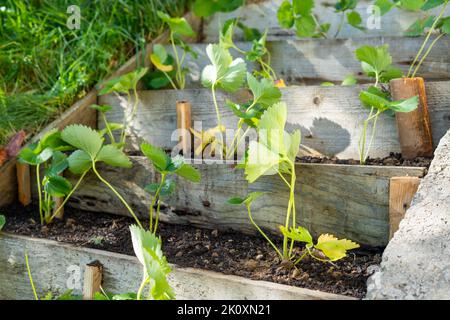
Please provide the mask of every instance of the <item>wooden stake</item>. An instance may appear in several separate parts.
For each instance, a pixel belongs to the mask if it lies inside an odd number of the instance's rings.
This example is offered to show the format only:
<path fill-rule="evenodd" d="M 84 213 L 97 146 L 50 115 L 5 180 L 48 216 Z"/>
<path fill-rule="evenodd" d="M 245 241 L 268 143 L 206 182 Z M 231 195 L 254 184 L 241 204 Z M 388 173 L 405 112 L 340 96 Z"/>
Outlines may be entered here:
<path fill-rule="evenodd" d="M 103 267 L 100 262 L 96 261 L 95 262 L 88 264 L 85 269 L 84 275 L 83 296 L 83 300 L 93 300 L 95 293 L 100 292 L 101 290 Z"/>
<path fill-rule="evenodd" d="M 429 116 L 425 86 L 423 78 L 418 77 L 416 78 L 410 78 L 394 79 L 390 81 L 391 94 L 394 100 L 408 99 L 415 96 L 419 96 L 419 105 L 416 110 L 408 113 L 396 113 L 396 118 L 400 144 L 403 158 L 412 159 L 420 156 L 433 157 L 433 143 Z"/>
<path fill-rule="evenodd" d="M 183 151 L 183 155 L 190 157 L 191 155 L 192 135 L 190 131 L 191 125 L 191 104 L 187 101 L 177 101 L 176 103 L 177 123 L 177 127 L 180 132 L 180 137 L 179 141 L 181 145 Z"/>
<path fill-rule="evenodd" d="M 18 187 L 18 198 L 20 202 L 21 203 L 25 206 L 29 205 L 31 202 L 31 195 L 30 172 L 30 168 L 28 164 L 25 164 L 18 162 L 16 164 L 17 179 Z"/>
<path fill-rule="evenodd" d="M 406 212 L 409 208 L 412 200 L 418 189 L 420 182 L 420 178 L 416 177 L 392 177 L 390 180 L 389 205 L 389 239 L 392 239 L 394 233 L 398 230 L 400 222 L 404 217 Z"/>

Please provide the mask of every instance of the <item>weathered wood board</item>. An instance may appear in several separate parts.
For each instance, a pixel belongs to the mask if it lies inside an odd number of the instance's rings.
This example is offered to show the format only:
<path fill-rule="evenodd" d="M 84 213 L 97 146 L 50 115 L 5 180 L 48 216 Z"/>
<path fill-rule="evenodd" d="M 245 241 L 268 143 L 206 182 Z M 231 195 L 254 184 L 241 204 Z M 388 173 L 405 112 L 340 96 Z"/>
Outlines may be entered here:
<path fill-rule="evenodd" d="M 230 13 L 217 13 L 206 21 L 203 28 L 204 32 L 205 41 L 209 42 L 216 41 L 224 22 L 231 18 L 240 17 L 240 21 L 250 27 L 264 31 L 267 27 L 269 39 L 291 38 L 295 36 L 295 31 L 280 28 L 277 18 L 277 11 L 283 0 L 268 0 L 248 5 Z M 374 18 L 371 7 L 375 2 L 371 0 L 359 0 L 356 9 L 362 17 L 362 24 L 370 30 L 363 32 L 350 26 L 346 22 L 337 38 L 351 38 L 365 36 L 403 36 L 408 27 L 419 18 L 424 17 L 425 13 L 420 13 L 395 9 L 385 15 L 380 17 L 379 24 Z M 314 11 L 317 18 L 320 23 L 331 23 L 331 27 L 328 34 L 330 38 L 334 37 L 341 19 L 341 15 L 335 12 L 334 5 L 337 1 L 321 0 L 315 0 L 316 5 Z M 437 15 L 440 8 L 429 10 L 430 14 Z M 450 8 L 447 7 L 445 16 L 450 15 Z M 242 32 L 238 32 L 237 37 L 242 38 Z"/>
<path fill-rule="evenodd" d="M 267 46 L 271 56 L 271 65 L 279 78 L 283 78 L 287 84 L 293 85 L 298 84 L 319 84 L 325 81 L 333 81 L 339 83 L 351 74 L 360 81 L 367 81 L 371 80 L 362 72 L 361 63 L 355 58 L 355 50 L 363 45 L 379 46 L 388 43 L 394 66 L 401 68 L 406 74 L 416 54 L 424 41 L 424 37 L 411 38 L 403 37 L 364 37 L 365 38 L 339 39 L 292 39 L 285 41 L 268 41 Z M 420 68 L 419 75 L 428 80 L 437 79 L 450 79 L 450 56 L 448 52 L 450 41 L 449 37 L 444 37 L 438 42 Z M 190 45 L 199 57 L 195 59 L 188 55 L 185 64 L 190 69 L 187 78 L 187 88 L 196 88 L 201 87 L 200 76 L 204 67 L 210 63 L 206 53 L 206 43 Z M 244 51 L 250 50 L 251 43 L 239 42 L 235 44 Z M 260 68 L 254 63 L 246 61 L 248 70 L 254 70 Z M 244 56 L 231 48 L 232 55 L 237 58 Z M 173 50 L 171 46 L 165 47 L 170 54 Z M 178 49 L 181 56 L 181 49 Z"/>
<path fill-rule="evenodd" d="M 62 129 L 68 125 L 73 124 L 83 124 L 95 128 L 97 127 L 97 112 L 88 106 L 97 103 L 97 90 L 93 89 L 82 99 L 75 103 L 58 118 L 43 129 L 40 133 L 33 137 L 30 143 L 38 141 L 45 133 L 54 128 Z M 9 204 L 17 199 L 17 183 L 15 166 L 17 159 L 13 158 L 0 168 L 0 207 L 5 206 Z M 139 52 L 128 60 L 126 63 L 104 80 L 106 81 L 132 71 L 140 66 L 149 66 L 150 63 L 148 57 L 151 52 L 152 48 L 155 43 L 165 43 L 168 39 L 168 32 L 165 32 L 146 46 L 145 50 Z M 193 14 L 189 13 L 184 16 L 197 33 L 201 26 L 201 21 Z M 190 42 L 195 41 L 196 39 L 186 38 L 185 41 Z"/>
<path fill-rule="evenodd" d="M 142 268 L 136 257 L 103 251 L 79 247 L 48 240 L 8 234 L 0 234 L 0 264 L 2 272 L 0 272 L 0 299 L 12 299 L 17 300 L 34 299 L 27 273 L 24 255 L 28 253 L 31 272 L 39 296 L 44 296 L 47 292 L 62 293 L 69 289 L 74 289 L 74 294 L 81 294 L 83 279 L 84 268 L 87 264 L 97 260 L 104 265 L 104 278 L 103 287 L 106 292 L 117 293 L 136 292 L 142 279 Z M 188 268 L 182 268 L 172 265 L 172 272 L 169 276 L 169 280 L 175 291 L 177 299 L 245 300 L 249 299 L 262 300 L 302 300 L 323 299 L 327 300 L 346 299 L 354 299 L 349 297 L 261 281 L 256 281 L 236 276 L 232 276 L 203 270 Z"/>
<path fill-rule="evenodd" d="M 97 103 L 97 92 L 93 90 L 67 110 L 56 120 L 51 123 L 38 134 L 31 139 L 30 143 L 38 141 L 45 133 L 54 128 L 58 128 L 61 129 L 68 125 L 76 123 L 83 124 L 96 128 L 97 126 L 97 115 L 95 110 L 88 107 L 92 104 Z M 17 158 L 13 158 L 0 168 L 0 207 L 5 206 L 16 200 L 18 191 L 17 186 L 16 166 Z"/>
<path fill-rule="evenodd" d="M 389 235 L 389 179 L 395 176 L 424 176 L 425 168 L 360 166 L 306 164 L 296 166 L 297 181 L 296 188 L 297 223 L 308 228 L 315 235 L 330 233 L 369 245 L 380 246 L 387 244 Z M 283 181 L 277 176 L 266 176 L 249 185 L 245 179 L 242 171 L 234 169 L 230 164 L 195 164 L 200 171 L 203 180 L 197 184 L 175 177 L 176 189 L 173 195 L 163 201 L 166 205 L 161 217 L 162 221 L 177 224 L 188 224 L 207 228 L 232 229 L 248 233 L 255 233 L 254 227 L 250 223 L 245 208 L 226 204 L 227 200 L 232 197 L 244 197 L 251 191 L 263 191 L 268 193 L 253 204 L 254 219 L 260 226 L 277 233 L 280 225 L 284 224 L 289 192 Z M 101 175 L 115 187 L 141 218 L 148 219 L 151 196 L 142 188 L 149 183 L 157 181 L 159 177 L 145 157 L 132 157 L 133 169 L 126 170 L 101 166 Z M 88 175 L 79 190 L 74 194 L 69 202 L 70 206 L 89 211 L 125 215 L 130 215 L 118 198 L 93 175 Z M 75 183 L 76 177 L 70 177 Z"/>
<path fill-rule="evenodd" d="M 302 133 L 302 145 L 315 153 L 343 158 L 359 158 L 358 147 L 363 121 L 368 115 L 368 110 L 362 107 L 359 98 L 359 91 L 366 86 L 356 86 L 348 87 L 338 86 L 332 87 L 310 86 L 301 87 L 293 86 L 282 89 L 283 99 L 288 105 L 288 115 L 287 132 L 299 128 Z M 158 146 L 170 149 L 177 145 L 178 141 L 176 113 L 176 100 L 186 100 L 191 103 L 193 127 L 197 130 L 210 128 L 216 126 L 217 121 L 211 93 L 209 89 L 191 89 L 182 91 L 171 90 L 153 91 L 142 91 L 138 94 L 140 99 L 137 115 L 130 128 L 131 140 L 129 148 L 137 149 L 142 138 Z M 430 82 L 426 84 L 434 144 L 436 145 L 450 127 L 450 81 Z M 395 119 L 381 114 L 370 157 L 381 157 L 388 156 L 390 152 L 400 152 L 397 130 Z M 222 122 L 229 129 L 235 129 L 238 119 L 225 105 L 226 99 L 242 102 L 249 98 L 249 94 L 245 92 L 239 92 L 233 96 L 219 92 L 217 97 L 222 117 Z M 115 108 L 107 114 L 108 122 L 122 122 L 123 114 L 121 104 L 126 103 L 122 97 L 114 95 L 107 95 L 99 99 L 100 104 L 110 104 Z M 105 127 L 100 118 L 99 127 Z"/>

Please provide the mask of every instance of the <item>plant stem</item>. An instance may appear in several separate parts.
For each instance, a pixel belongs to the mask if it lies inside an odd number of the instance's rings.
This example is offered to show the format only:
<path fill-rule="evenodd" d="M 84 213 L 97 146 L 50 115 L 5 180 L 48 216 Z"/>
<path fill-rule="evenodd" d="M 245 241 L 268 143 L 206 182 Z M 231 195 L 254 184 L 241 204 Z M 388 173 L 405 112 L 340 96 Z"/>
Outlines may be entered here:
<path fill-rule="evenodd" d="M 25 261 L 27 269 L 27 271 L 31 287 L 32 287 L 33 295 L 34 293 L 35 300 L 39 300 L 34 283 L 31 272 L 30 265 L 29 267 L 28 255 L 29 254 L 25 253 Z"/>
<path fill-rule="evenodd" d="M 292 214 L 292 227 L 296 229 L 296 218 L 295 197 L 295 186 L 296 178 L 295 167 L 295 163 L 291 161 L 291 177 L 290 200 L 292 204 L 291 206 Z M 295 240 L 291 239 L 291 244 L 288 257 L 289 256 L 290 258 L 293 250 L 294 242 L 294 241 Z"/>
<path fill-rule="evenodd" d="M 50 220 L 51 221 L 57 216 L 60 211 L 64 206 L 70 198 L 72 195 L 77 189 L 81 183 L 86 174 L 90 171 L 88 170 L 82 174 L 76 184 L 65 198 L 63 202 L 60 206 L 51 217 Z"/>
<path fill-rule="evenodd" d="M 178 89 L 173 81 L 170 77 L 166 72 L 162 71 L 163 73 L 169 81 L 171 84 L 174 90 L 178 90 Z"/>
<path fill-rule="evenodd" d="M 150 279 L 149 275 L 148 277 L 147 275 L 146 278 L 142 281 L 138 291 L 137 294 L 137 300 L 141 300 L 142 292 L 147 284 L 149 283 Z"/>
<path fill-rule="evenodd" d="M 345 20 L 345 12 L 342 12 L 340 22 L 338 26 L 338 28 L 336 34 L 335 33 L 334 38 L 338 38 L 337 37 L 341 31 Z"/>
<path fill-rule="evenodd" d="M 43 224 L 44 223 L 44 219 L 42 209 L 42 196 L 41 189 L 40 170 L 40 164 L 37 164 L 36 169 L 36 175 L 38 192 L 39 206 L 39 211 L 41 224 Z"/>
<path fill-rule="evenodd" d="M 283 257 L 283 256 L 279 250 L 266 234 L 265 234 L 255 222 L 253 219 L 251 212 L 251 208 L 250 205 L 246 205 L 248 213 L 249 218 L 254 227 L 259 231 L 262 235 L 274 249 L 279 255 L 282 259 Z"/>
<path fill-rule="evenodd" d="M 116 144 L 114 136 L 110 128 L 109 124 L 107 120 L 104 112 L 101 112 L 102 118 L 105 124 L 108 134 L 108 135 L 110 138 L 112 144 Z"/>
<path fill-rule="evenodd" d="M 129 212 L 135 220 L 139 227 L 143 229 L 143 228 L 139 220 L 134 212 L 128 204 L 123 198 L 116 190 L 113 186 L 100 175 L 96 169 L 95 162 L 94 160 L 92 163 L 92 168 L 94 172 L 97 176 L 105 185 L 109 187 L 112 192 L 116 195 L 125 206 Z"/>
<path fill-rule="evenodd" d="M 161 179 L 161 181 L 156 192 L 155 191 L 155 195 L 152 200 L 150 207 L 150 221 L 149 230 L 156 234 L 159 216 L 159 200 L 158 202 L 159 195 L 165 181 L 166 175 L 167 174 L 163 173 Z M 154 231 L 152 231 L 153 227 L 153 219 L 154 207 L 156 203 L 157 200 L 158 204 L 156 214 Z"/>
<path fill-rule="evenodd" d="M 360 139 L 359 144 L 359 150 L 360 160 L 360 164 L 363 165 L 365 164 L 365 157 L 364 159 L 365 151 L 366 140 L 367 128 L 369 120 L 372 116 L 374 109 L 373 107 L 372 107 L 368 118 L 364 121 L 363 128 Z"/>
<path fill-rule="evenodd" d="M 287 230 L 289 229 L 291 213 L 292 213 L 292 223 L 293 221 L 292 227 L 295 228 L 296 226 L 296 222 L 295 203 L 294 205 L 295 199 L 295 184 L 296 180 L 295 167 L 295 163 L 290 160 L 291 159 L 286 158 L 285 161 L 291 165 L 291 176 L 290 189 L 290 193 L 285 223 L 285 227 Z M 288 253 L 288 237 L 284 235 L 283 244 L 283 256 L 287 261 L 290 257 L 290 252 L 292 251 L 293 243 L 293 239 L 292 241 L 290 249 Z"/>
<path fill-rule="evenodd" d="M 127 90 L 127 104 L 126 108 L 124 108 L 123 126 L 121 133 L 119 142 L 122 143 L 123 143 L 125 135 L 126 135 L 126 131 L 128 124 L 126 113 L 127 109 L 131 102 L 131 96 L 129 92 Z"/>
<path fill-rule="evenodd" d="M 177 49 L 175 45 L 174 37 L 173 36 L 173 32 L 170 32 L 170 39 L 172 47 L 176 61 L 177 67 L 176 76 L 178 84 L 178 87 L 179 85 L 180 89 L 184 89 L 182 78 L 181 70 L 181 66 L 179 57 Z"/>
<path fill-rule="evenodd" d="M 218 124 L 220 136 L 221 141 L 220 141 L 222 146 L 224 146 L 224 140 L 222 132 L 222 125 L 220 113 L 216 97 L 215 89 L 215 85 L 213 83 L 212 87 L 211 92 L 212 90 L 212 95 L 216 113 Z M 221 156 L 223 159 L 223 147 L 219 149 L 221 149 Z"/>
<path fill-rule="evenodd" d="M 381 111 L 378 111 L 375 115 L 373 122 L 371 137 L 369 144 L 367 148 L 366 153 L 364 157 L 366 160 L 369 155 L 370 149 L 372 145 L 376 130 L 377 121 L 379 116 L 381 113 Z"/>
<path fill-rule="evenodd" d="M 307 251 L 299 258 L 294 262 L 294 265 L 297 265 L 309 252 L 309 250 Z"/>
<path fill-rule="evenodd" d="M 420 67 L 431 51 L 434 46 L 445 34 L 440 34 L 431 44 L 424 55 L 423 56 L 417 65 L 415 69 L 413 75 L 412 73 L 412 78 L 414 78 Z"/>
<path fill-rule="evenodd" d="M 414 60 L 413 61 L 408 71 L 407 78 L 410 78 L 410 76 L 414 66 L 419 58 L 425 47 L 428 41 L 436 27 L 439 21 L 442 17 L 448 4 L 448 1 L 446 1 L 438 16 L 435 20 L 433 24 L 428 32 L 426 37 Z M 414 75 L 417 71 L 417 67 L 414 73 Z"/>

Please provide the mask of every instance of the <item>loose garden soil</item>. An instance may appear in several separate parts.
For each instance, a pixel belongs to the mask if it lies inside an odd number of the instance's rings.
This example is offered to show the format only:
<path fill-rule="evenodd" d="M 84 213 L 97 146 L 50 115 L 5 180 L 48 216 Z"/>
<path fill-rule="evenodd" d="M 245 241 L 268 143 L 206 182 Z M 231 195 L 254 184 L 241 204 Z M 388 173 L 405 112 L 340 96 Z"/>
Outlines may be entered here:
<path fill-rule="evenodd" d="M 171 225 L 162 223 L 157 231 L 163 240 L 163 249 L 169 262 L 179 266 L 199 268 L 246 277 L 255 280 L 264 280 L 294 286 L 362 298 L 366 292 L 366 279 L 377 269 L 381 259 L 382 248 L 363 247 L 350 253 L 348 257 L 332 264 L 319 262 L 306 257 L 295 269 L 289 270 L 280 267 L 280 259 L 262 237 L 241 234 L 236 232 L 200 229 L 188 226 Z M 129 218 L 96 213 L 85 212 L 66 207 L 64 219 L 47 226 L 40 226 L 37 207 L 32 206 L 24 207 L 19 204 L 13 204 L 0 210 L 6 216 L 7 222 L 4 231 L 39 238 L 45 238 L 81 246 L 127 254 L 134 255 L 128 226 L 134 221 Z"/>

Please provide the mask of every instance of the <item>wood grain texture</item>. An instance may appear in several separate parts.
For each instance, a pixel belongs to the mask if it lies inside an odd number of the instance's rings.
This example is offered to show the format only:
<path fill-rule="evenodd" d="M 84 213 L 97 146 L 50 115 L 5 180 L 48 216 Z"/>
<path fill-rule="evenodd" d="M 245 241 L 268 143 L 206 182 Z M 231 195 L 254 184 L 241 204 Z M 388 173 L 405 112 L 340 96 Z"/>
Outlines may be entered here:
<path fill-rule="evenodd" d="M 34 298 L 27 275 L 24 259 L 24 253 L 28 252 L 31 271 L 39 296 L 43 296 L 49 291 L 57 293 L 62 293 L 69 289 L 74 289 L 74 294 L 81 294 L 84 272 L 84 266 L 92 261 L 97 260 L 104 266 L 104 282 L 103 287 L 107 292 L 116 293 L 136 292 L 142 279 L 142 266 L 135 257 L 109 252 L 79 247 L 53 241 L 8 234 L 0 234 L 0 265 L 3 269 L 0 273 L 0 299 L 24 300 Z M 189 268 L 182 268 L 172 265 L 172 271 L 168 278 L 175 291 L 177 299 L 203 300 L 207 299 L 218 300 L 245 300 L 249 299 L 262 300 L 281 300 L 354 299 L 349 297 L 261 281 L 255 281 L 240 277 L 227 275 L 209 271 Z"/>
<path fill-rule="evenodd" d="M 352 75 L 360 81 L 366 82 L 370 80 L 362 71 L 360 62 L 355 58 L 355 50 L 363 45 L 379 46 L 388 43 L 394 65 L 407 72 L 411 62 L 423 43 L 425 37 L 410 38 L 388 37 L 371 37 L 344 39 L 290 39 L 286 41 L 269 41 L 266 46 L 271 55 L 271 65 L 278 77 L 284 79 L 288 85 L 310 85 L 319 84 L 325 81 L 331 81 L 340 84 L 348 75 Z M 450 39 L 444 36 L 435 46 L 423 64 L 420 70 L 420 75 L 428 80 L 437 79 L 450 79 L 450 57 L 447 53 L 450 43 Z M 210 62 L 206 54 L 206 44 L 201 43 L 190 45 L 198 56 L 197 60 L 188 55 L 184 65 L 190 69 L 186 79 L 187 88 L 201 88 L 200 77 L 202 71 Z M 250 50 L 252 43 L 236 42 L 237 46 L 245 51 Z M 260 69 L 255 63 L 246 60 L 248 70 Z M 231 48 L 231 53 L 235 58 L 244 56 Z M 167 52 L 172 53 L 172 46 L 166 46 Z M 178 48 L 180 55 L 182 49 Z"/>
<path fill-rule="evenodd" d="M 425 168 L 358 166 L 305 164 L 297 165 L 296 204 L 298 221 L 315 235 L 328 232 L 340 237 L 346 237 L 364 244 L 375 245 L 387 245 L 389 232 L 389 179 L 394 176 L 423 176 Z M 225 202 L 232 197 L 245 197 L 249 192 L 260 191 L 268 192 L 265 196 L 253 204 L 254 219 L 262 227 L 278 234 L 278 226 L 284 223 L 289 191 L 283 181 L 277 176 L 265 176 L 253 184 L 248 184 L 241 170 L 235 170 L 232 165 L 214 163 L 194 165 L 200 170 L 202 181 L 197 184 L 175 177 L 176 187 L 174 194 L 170 198 L 165 199 L 161 217 L 162 221 L 177 224 L 187 224 L 205 228 L 232 229 L 248 233 L 255 233 L 244 207 L 231 206 Z M 100 166 L 101 175 L 115 187 L 141 218 L 147 219 L 151 199 L 143 187 L 149 183 L 157 181 L 160 177 L 144 157 L 132 157 L 133 169 L 125 170 Z M 81 188 L 74 194 L 69 202 L 69 206 L 95 212 L 103 212 L 128 216 L 128 212 L 118 198 L 93 175 L 87 175 Z M 77 177 L 69 177 L 73 182 Z"/>
<path fill-rule="evenodd" d="M 408 99 L 416 96 L 420 99 L 416 110 L 406 113 L 396 113 L 396 121 L 399 135 L 399 139 L 402 156 L 407 159 L 413 159 L 417 157 L 432 157 L 434 149 L 433 146 L 433 140 L 429 114 L 426 90 L 423 78 L 406 78 L 402 79 L 395 79 L 390 81 L 391 94 L 394 100 Z"/>
<path fill-rule="evenodd" d="M 409 208 L 412 200 L 417 192 L 420 182 L 420 178 L 416 177 L 394 177 L 390 179 L 389 202 L 389 239 L 393 239 L 392 238 L 395 232 L 399 229 L 399 225 L 401 221 L 404 217 L 406 212 Z"/>
<path fill-rule="evenodd" d="M 103 266 L 96 264 L 89 264 L 85 266 L 84 272 L 83 293 L 83 300 L 93 300 L 95 294 L 101 292 L 101 288 L 103 276 Z"/>
<path fill-rule="evenodd" d="M 293 86 L 281 89 L 283 95 L 282 100 L 288 104 L 288 115 L 287 132 L 300 128 L 302 135 L 302 144 L 307 153 L 358 159 L 358 144 L 362 128 L 362 122 L 368 115 L 368 110 L 362 107 L 359 98 L 359 93 L 365 86 L 344 87 L 340 86 L 332 87 L 310 86 L 302 87 Z M 134 150 L 138 148 L 140 140 L 144 139 L 156 145 L 169 149 L 176 148 L 179 139 L 176 129 L 176 101 L 184 99 L 190 101 L 192 108 L 192 119 L 194 128 L 198 131 L 216 126 L 217 121 L 210 89 L 191 89 L 182 91 L 169 90 L 153 91 L 142 91 L 138 94 L 140 100 L 136 117 L 130 127 L 130 144 L 128 148 Z M 450 82 L 427 82 L 428 103 L 434 142 L 435 146 L 450 127 Z M 400 152 L 397 129 L 395 119 L 381 114 L 378 124 L 378 128 L 370 154 L 371 158 L 388 156 L 390 152 Z M 238 102 L 244 102 L 251 96 L 246 92 L 240 92 L 234 95 L 218 92 L 217 98 L 222 116 L 222 122 L 229 129 L 236 129 L 237 117 L 225 106 L 226 98 Z M 100 98 L 99 103 L 113 105 L 113 110 L 107 114 L 109 122 L 121 122 L 123 117 L 123 109 L 120 105 L 125 101 L 121 96 L 108 95 Z M 104 125 L 100 120 L 99 127 L 103 129 Z"/>
<path fill-rule="evenodd" d="M 28 164 L 25 164 L 17 162 L 16 165 L 17 180 L 18 190 L 18 199 L 21 204 L 25 206 L 29 205 L 31 202 L 31 195 L 30 172 L 30 168 Z"/>
<path fill-rule="evenodd" d="M 62 129 L 68 125 L 73 124 L 83 124 L 95 128 L 97 127 L 97 112 L 89 107 L 92 104 L 97 104 L 97 90 L 93 88 L 86 96 L 75 103 L 58 118 L 43 129 L 40 133 L 33 137 L 30 143 L 38 141 L 45 133 L 54 128 Z M 14 169 L 16 164 L 16 158 L 12 158 L 4 165 L 0 167 L 0 207 L 5 206 L 9 204 L 17 199 L 17 182 L 15 176 L 16 174 Z M 132 57 L 120 68 L 104 79 L 106 81 L 117 77 L 132 71 L 138 67 L 143 65 L 148 66 L 149 64 L 148 54 L 150 54 L 154 44 L 167 42 L 168 38 L 168 33 L 166 32 L 156 39 L 147 45 L 144 51 L 138 53 Z M 201 27 L 201 20 L 189 12 L 185 17 L 192 27 L 194 31 L 199 32 Z M 196 41 L 196 39 L 184 39 L 188 42 Z"/>
<path fill-rule="evenodd" d="M 267 27 L 269 39 L 291 38 L 295 38 L 295 30 L 286 30 L 279 27 L 277 17 L 277 11 L 283 0 L 268 0 L 248 5 L 230 13 L 219 13 L 214 15 L 205 22 L 203 30 L 206 42 L 214 42 L 218 39 L 219 31 L 222 27 L 224 22 L 231 18 L 240 17 L 240 21 L 246 25 L 264 31 Z M 376 24 L 370 17 L 372 13 L 369 7 L 375 2 L 371 0 L 360 0 L 355 10 L 360 13 L 364 26 L 371 29 L 366 32 L 363 32 L 350 26 L 346 23 L 337 38 L 352 38 L 366 36 L 402 36 L 412 23 L 413 23 L 419 18 L 424 17 L 424 13 L 419 13 L 395 9 L 381 17 L 380 24 Z M 332 25 L 328 34 L 331 39 L 335 35 L 342 15 L 335 13 L 333 4 L 336 2 L 325 0 L 317 0 L 314 12 L 317 18 L 320 23 L 330 23 Z M 430 10 L 430 14 L 437 15 L 440 8 Z M 445 16 L 450 15 L 450 8 L 447 8 Z M 237 32 L 237 37 L 242 38 L 242 32 Z"/>

